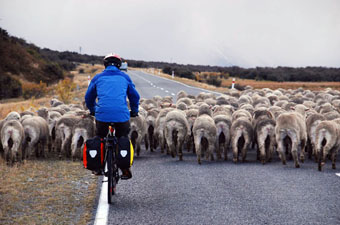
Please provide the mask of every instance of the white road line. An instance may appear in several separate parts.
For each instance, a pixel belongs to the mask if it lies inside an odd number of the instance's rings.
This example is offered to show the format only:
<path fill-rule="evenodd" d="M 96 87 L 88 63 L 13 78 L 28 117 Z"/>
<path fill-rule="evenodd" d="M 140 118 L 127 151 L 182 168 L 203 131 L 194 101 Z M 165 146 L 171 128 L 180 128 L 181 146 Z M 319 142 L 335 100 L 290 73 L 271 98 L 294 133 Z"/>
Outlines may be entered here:
<path fill-rule="evenodd" d="M 340 177 L 340 173 L 336 173 L 336 175 Z"/>
<path fill-rule="evenodd" d="M 174 92 L 173 94 L 172 92 L 171 95 L 175 96 Z"/>
<path fill-rule="evenodd" d="M 161 90 L 164 90 L 164 88 L 161 88 Z"/>
<path fill-rule="evenodd" d="M 164 91 L 167 93 L 169 93 L 169 91 L 167 90 Z"/>
<path fill-rule="evenodd" d="M 180 84 L 189 88 L 191 88 L 201 90 L 207 92 L 213 93 L 219 95 L 223 94 L 222 93 L 208 90 L 206 89 L 196 87 L 185 84 L 178 81 L 166 78 L 159 76 L 154 75 L 146 72 L 140 71 L 140 72 L 153 76 L 163 79 L 178 83 L 179 84 Z M 144 79 L 144 80 L 149 82 L 148 80 L 141 76 L 135 73 L 135 75 L 139 76 L 140 78 Z"/>
<path fill-rule="evenodd" d="M 94 225 L 105 225 L 107 224 L 107 220 L 109 209 L 109 205 L 107 201 L 107 192 L 108 186 L 107 188 L 108 183 L 107 182 L 103 182 L 101 189 L 101 191 L 98 206 L 94 223 Z"/>

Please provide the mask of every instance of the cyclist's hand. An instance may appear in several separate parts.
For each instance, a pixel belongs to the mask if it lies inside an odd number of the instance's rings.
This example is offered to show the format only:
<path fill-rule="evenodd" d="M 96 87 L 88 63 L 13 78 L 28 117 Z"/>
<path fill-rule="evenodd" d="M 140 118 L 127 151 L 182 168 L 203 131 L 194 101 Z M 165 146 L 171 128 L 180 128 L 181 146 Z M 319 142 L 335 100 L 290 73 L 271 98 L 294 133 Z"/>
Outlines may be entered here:
<path fill-rule="evenodd" d="M 95 116 L 95 112 L 90 112 L 91 117 L 92 116 Z"/>
<path fill-rule="evenodd" d="M 138 112 L 136 112 L 130 111 L 130 117 L 137 117 L 138 116 Z"/>

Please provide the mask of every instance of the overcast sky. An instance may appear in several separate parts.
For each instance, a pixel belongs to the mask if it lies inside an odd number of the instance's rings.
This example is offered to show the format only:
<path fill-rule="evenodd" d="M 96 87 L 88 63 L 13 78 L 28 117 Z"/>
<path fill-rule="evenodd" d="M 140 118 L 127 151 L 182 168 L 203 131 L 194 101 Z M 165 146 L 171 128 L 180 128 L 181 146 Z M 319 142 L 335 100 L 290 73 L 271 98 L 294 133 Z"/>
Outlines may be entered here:
<path fill-rule="evenodd" d="M 340 0 L 212 0 L 206 1 L 192 0 L 59 0 L 0 0 L 0 27 L 7 30 L 9 34 L 23 39 L 38 46 L 63 51 L 79 51 L 81 45 L 82 53 L 98 55 L 104 55 L 111 52 L 116 52 L 124 58 L 151 61 L 162 61 L 189 64 L 219 65 L 224 66 L 236 65 L 244 67 L 267 66 L 317 66 L 340 67 Z"/>

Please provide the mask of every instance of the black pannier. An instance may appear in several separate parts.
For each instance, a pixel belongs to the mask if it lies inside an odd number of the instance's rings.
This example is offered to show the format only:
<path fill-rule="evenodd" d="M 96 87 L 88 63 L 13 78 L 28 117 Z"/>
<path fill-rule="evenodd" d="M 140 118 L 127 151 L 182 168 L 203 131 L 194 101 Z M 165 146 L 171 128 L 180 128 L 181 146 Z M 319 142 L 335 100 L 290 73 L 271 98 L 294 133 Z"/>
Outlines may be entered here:
<path fill-rule="evenodd" d="M 85 168 L 93 171 L 97 171 L 104 168 L 104 160 L 105 154 L 104 141 L 100 137 L 96 136 L 87 140 L 85 143 L 83 151 L 83 164 Z"/>
<path fill-rule="evenodd" d="M 133 162 L 133 158 L 134 154 L 133 148 L 131 143 L 129 137 L 128 137 L 123 136 L 118 139 L 117 160 L 117 164 L 120 169 L 125 169 L 130 168 Z"/>

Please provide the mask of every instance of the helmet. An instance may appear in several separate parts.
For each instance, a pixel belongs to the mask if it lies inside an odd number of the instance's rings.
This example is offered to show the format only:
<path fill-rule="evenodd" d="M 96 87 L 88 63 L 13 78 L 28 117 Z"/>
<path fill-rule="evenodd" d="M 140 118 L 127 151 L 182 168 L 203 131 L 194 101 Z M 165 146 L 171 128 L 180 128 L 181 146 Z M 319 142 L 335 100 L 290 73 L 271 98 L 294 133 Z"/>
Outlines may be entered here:
<path fill-rule="evenodd" d="M 108 66 L 113 65 L 117 67 L 117 68 L 121 68 L 120 67 L 122 63 L 122 60 L 120 56 L 114 53 L 109 53 L 111 54 L 106 55 L 103 60 L 104 62 L 105 69 Z"/>

